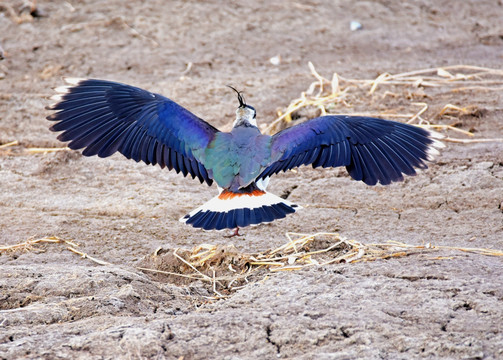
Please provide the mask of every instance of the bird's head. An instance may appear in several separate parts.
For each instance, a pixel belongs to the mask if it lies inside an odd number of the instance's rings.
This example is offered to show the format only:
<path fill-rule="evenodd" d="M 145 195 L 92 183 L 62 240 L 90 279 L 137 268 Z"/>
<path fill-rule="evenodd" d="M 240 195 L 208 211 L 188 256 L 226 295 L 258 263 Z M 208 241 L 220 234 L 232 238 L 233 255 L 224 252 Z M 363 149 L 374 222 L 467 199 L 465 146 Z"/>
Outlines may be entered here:
<path fill-rule="evenodd" d="M 251 127 L 249 126 L 257 127 L 256 116 L 256 111 L 251 105 L 247 105 L 241 92 L 237 91 L 234 87 L 228 86 L 230 88 L 234 90 L 237 94 L 239 103 L 239 107 L 236 111 L 236 119 L 233 124 L 233 127 L 241 127 L 239 126 Z"/>

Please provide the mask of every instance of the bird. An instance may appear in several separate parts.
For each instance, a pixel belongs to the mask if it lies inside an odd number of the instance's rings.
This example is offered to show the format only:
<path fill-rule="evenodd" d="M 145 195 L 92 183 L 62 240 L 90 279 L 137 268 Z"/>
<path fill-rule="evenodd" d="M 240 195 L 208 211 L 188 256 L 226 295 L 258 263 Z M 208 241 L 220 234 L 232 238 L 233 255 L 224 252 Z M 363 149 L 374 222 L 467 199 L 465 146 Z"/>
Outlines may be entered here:
<path fill-rule="evenodd" d="M 239 104 L 231 132 L 221 131 L 172 100 L 159 94 L 126 84 L 101 79 L 65 78 L 67 85 L 54 88 L 57 93 L 50 98 L 56 102 L 46 107 L 53 112 L 46 119 L 56 122 L 50 127 L 51 131 L 61 133 L 56 137 L 74 151 L 81 149 L 84 156 L 108 157 L 117 152 L 129 159 L 174 170 L 210 186 L 216 182 L 219 194 L 181 218 L 181 222 L 206 230 L 234 229 L 234 235 L 239 235 L 239 229 L 284 218 L 303 207 L 266 191 L 271 176 L 305 165 L 324 168 L 344 166 L 352 178 L 371 186 L 379 183 L 384 185 L 403 180 L 403 175 L 416 175 L 416 169 L 425 169 L 444 145 L 440 140 L 442 135 L 426 128 L 389 120 L 364 116 L 326 115 L 314 118 L 282 130 L 273 135 L 262 134 L 257 125 L 255 108 L 247 104 L 242 93 L 230 86 L 237 94 Z"/>

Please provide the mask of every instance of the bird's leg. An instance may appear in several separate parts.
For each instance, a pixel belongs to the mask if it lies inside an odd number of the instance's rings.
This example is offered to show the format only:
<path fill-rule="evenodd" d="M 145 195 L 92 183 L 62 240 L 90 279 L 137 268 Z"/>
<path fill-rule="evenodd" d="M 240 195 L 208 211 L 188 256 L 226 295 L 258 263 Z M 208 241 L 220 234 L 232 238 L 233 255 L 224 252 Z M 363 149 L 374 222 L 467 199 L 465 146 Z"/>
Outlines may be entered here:
<path fill-rule="evenodd" d="M 241 234 L 239 234 L 239 227 L 236 227 L 233 232 L 233 233 L 225 237 L 229 237 L 230 238 L 236 236 L 241 236 Z"/>

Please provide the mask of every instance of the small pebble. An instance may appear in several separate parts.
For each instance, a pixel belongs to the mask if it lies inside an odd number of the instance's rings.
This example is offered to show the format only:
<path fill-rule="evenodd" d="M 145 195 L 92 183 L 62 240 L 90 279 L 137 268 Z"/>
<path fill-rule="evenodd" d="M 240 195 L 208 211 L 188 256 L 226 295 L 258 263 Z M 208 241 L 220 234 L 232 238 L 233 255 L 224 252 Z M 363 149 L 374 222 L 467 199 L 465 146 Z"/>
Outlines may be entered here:
<path fill-rule="evenodd" d="M 350 24 L 350 30 L 353 31 L 354 31 L 362 29 L 362 24 L 357 21 L 351 21 Z"/>
<path fill-rule="evenodd" d="M 280 64 L 281 62 L 281 57 L 280 55 L 276 55 L 278 56 L 271 57 L 269 60 L 271 64 L 276 66 Z"/>

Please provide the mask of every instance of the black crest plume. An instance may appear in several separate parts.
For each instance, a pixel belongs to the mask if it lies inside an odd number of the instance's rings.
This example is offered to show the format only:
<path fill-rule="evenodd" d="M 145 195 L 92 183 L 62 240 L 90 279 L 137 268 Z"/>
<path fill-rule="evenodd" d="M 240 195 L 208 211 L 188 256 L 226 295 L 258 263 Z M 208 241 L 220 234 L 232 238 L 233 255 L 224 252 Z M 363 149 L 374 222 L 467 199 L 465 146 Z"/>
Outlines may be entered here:
<path fill-rule="evenodd" d="M 237 90 L 233 87 L 229 85 L 226 85 L 237 93 L 238 100 L 240 105 L 239 104 L 240 109 L 242 107 L 246 107 L 246 103 L 243 95 L 242 92 L 241 92 Z"/>

